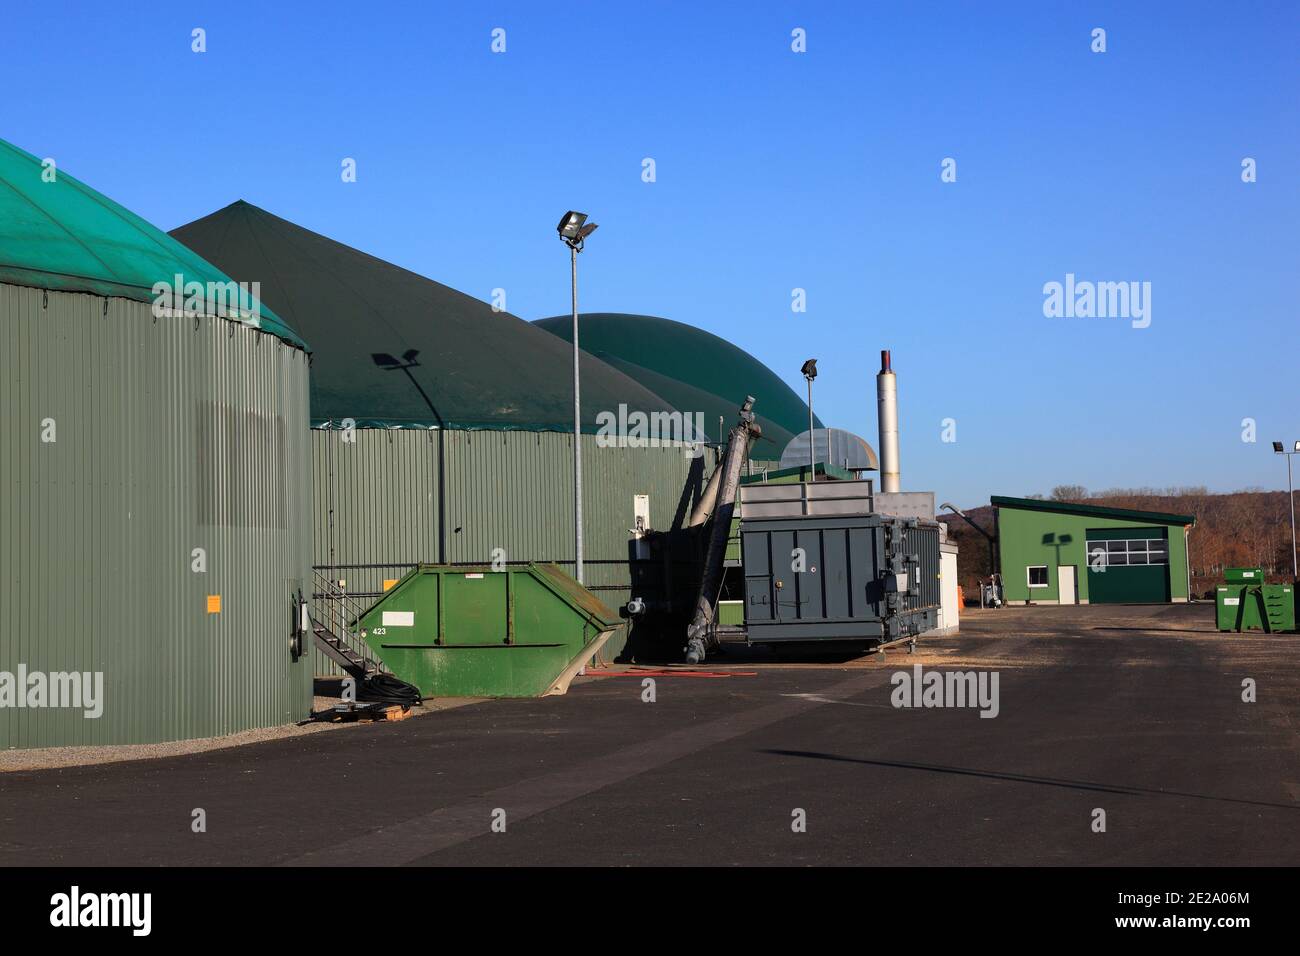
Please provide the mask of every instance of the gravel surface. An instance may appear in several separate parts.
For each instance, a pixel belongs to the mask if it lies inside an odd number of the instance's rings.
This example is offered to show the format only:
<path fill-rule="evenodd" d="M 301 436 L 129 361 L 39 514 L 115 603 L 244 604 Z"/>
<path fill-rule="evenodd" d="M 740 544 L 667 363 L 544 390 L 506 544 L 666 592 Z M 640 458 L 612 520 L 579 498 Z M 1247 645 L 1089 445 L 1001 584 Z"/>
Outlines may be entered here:
<path fill-rule="evenodd" d="M 269 728 L 254 729 L 224 736 L 148 744 L 89 746 L 74 746 L 0 751 L 0 773 L 60 768 L 163 758 L 211 751 L 326 732 L 373 727 L 378 721 L 353 721 L 352 722 L 292 724 Z M 414 709 L 414 716 L 418 717 L 475 703 L 478 699 L 448 699 L 429 699 Z M 315 696 L 313 700 L 313 712 L 333 707 L 343 702 L 339 697 Z"/>

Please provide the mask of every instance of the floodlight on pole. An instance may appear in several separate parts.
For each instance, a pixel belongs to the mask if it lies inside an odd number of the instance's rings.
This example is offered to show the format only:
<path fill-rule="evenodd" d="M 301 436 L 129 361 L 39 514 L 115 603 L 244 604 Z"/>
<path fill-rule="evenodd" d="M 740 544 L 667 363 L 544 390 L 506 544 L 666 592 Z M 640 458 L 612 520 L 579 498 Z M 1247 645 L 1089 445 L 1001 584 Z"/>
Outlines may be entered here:
<path fill-rule="evenodd" d="M 584 584 L 582 501 L 581 416 L 580 408 L 579 333 L 577 278 L 577 254 L 582 251 L 586 240 L 597 228 L 597 224 L 587 222 L 587 214 L 571 210 L 564 214 L 557 227 L 557 234 L 571 249 L 572 344 L 574 414 L 574 436 L 573 451 L 575 527 L 575 578 L 579 584 Z"/>
<path fill-rule="evenodd" d="M 567 242 L 577 240 L 579 232 L 587 218 L 586 214 L 574 211 L 568 211 L 562 218 L 557 228 L 560 237 Z"/>
<path fill-rule="evenodd" d="M 810 470 L 809 481 L 815 482 L 816 478 L 815 467 L 815 444 L 814 421 L 812 398 L 812 383 L 817 374 L 816 359 L 809 359 L 801 366 L 801 372 L 807 381 L 809 420 L 809 458 Z"/>

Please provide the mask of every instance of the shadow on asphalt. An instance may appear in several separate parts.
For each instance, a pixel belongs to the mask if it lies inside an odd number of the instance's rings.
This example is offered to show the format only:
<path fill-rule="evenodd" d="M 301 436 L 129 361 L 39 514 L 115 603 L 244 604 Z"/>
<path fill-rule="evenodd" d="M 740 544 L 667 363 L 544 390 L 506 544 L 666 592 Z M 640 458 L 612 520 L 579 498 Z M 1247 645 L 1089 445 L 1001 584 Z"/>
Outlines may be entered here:
<path fill-rule="evenodd" d="M 784 645 L 776 647 L 768 645 L 750 645 L 737 641 L 726 643 L 710 652 L 701 666 L 745 665 L 766 663 L 775 664 L 840 664 L 880 655 L 876 647 L 867 648 L 860 642 L 814 644 L 810 646 Z M 653 651 L 642 651 L 630 660 L 620 660 L 619 663 L 632 663 L 648 666 L 683 666 L 682 652 L 657 649 Z M 888 648 L 889 654 L 907 654 L 906 646 Z M 927 639 L 922 636 L 917 647 L 923 646 Z"/>
<path fill-rule="evenodd" d="M 1207 629 L 1185 628 L 1150 627 L 1112 626 L 1093 626 L 1086 629 L 1092 631 L 1114 631 L 1147 633 L 1155 635 L 1170 633 L 1177 633 L 1226 636 L 1232 632 L 1221 632 L 1212 628 Z"/>
<path fill-rule="evenodd" d="M 1217 796 L 1180 791 L 1100 784 L 1093 782 L 1054 778 L 899 761 L 872 760 L 817 752 L 774 749 L 764 749 L 760 753 L 851 763 L 897 769 L 907 769 L 1063 788 L 1137 796 L 1142 795 L 1169 796 L 1278 809 L 1300 810 L 1300 804 L 1279 803 Z"/>

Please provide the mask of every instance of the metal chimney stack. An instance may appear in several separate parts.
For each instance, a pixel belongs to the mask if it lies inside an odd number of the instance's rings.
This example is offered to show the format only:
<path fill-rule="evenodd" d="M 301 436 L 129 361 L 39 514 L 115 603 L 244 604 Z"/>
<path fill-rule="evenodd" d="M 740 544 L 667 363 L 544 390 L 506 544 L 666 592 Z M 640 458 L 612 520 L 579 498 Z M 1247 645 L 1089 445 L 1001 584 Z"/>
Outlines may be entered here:
<path fill-rule="evenodd" d="M 881 369 L 877 377 L 878 412 L 881 488 L 883 492 L 901 492 L 896 377 L 892 369 L 890 351 L 881 350 Z"/>

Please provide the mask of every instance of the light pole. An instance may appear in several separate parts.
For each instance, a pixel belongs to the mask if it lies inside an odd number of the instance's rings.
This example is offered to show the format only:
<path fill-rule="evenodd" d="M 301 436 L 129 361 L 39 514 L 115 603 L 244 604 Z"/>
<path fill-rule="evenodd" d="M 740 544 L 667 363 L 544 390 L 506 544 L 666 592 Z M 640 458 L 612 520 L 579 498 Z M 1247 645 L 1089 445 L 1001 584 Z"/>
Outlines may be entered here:
<path fill-rule="evenodd" d="M 943 502 L 940 507 L 949 510 L 962 519 L 986 539 L 988 544 L 991 575 L 999 574 L 998 562 L 995 543 L 995 538 L 954 505 L 948 502 Z"/>
<path fill-rule="evenodd" d="M 1300 440 L 1294 443 L 1293 450 L 1288 452 L 1284 448 L 1283 443 L 1275 441 L 1271 444 L 1275 453 L 1285 455 L 1287 460 L 1288 478 L 1288 501 L 1290 513 L 1292 544 L 1293 574 L 1293 581 L 1300 580 L 1300 571 L 1297 567 L 1296 531 L 1295 511 L 1292 478 L 1292 466 L 1291 459 L 1293 455 L 1300 454 Z"/>
<path fill-rule="evenodd" d="M 438 533 L 439 562 L 444 563 L 448 561 L 447 544 L 445 456 L 446 424 L 429 396 L 410 370 L 421 365 L 417 358 L 420 350 L 407 349 L 399 359 L 387 353 L 372 353 L 372 360 L 379 367 L 388 371 L 403 371 L 410 382 L 418 392 L 438 422 L 438 486 L 439 490 L 438 505 Z"/>
<path fill-rule="evenodd" d="M 810 472 L 809 481 L 815 481 L 815 445 L 814 418 L 812 400 L 812 383 L 817 374 L 816 359 L 809 359 L 801 366 L 801 371 L 807 381 L 809 420 L 809 454 Z"/>
<path fill-rule="evenodd" d="M 594 223 L 587 223 L 587 214 L 570 210 L 562 217 L 557 228 L 558 234 L 571 250 L 572 342 L 574 412 L 574 450 L 575 558 L 575 577 L 579 584 L 584 584 L 583 553 L 581 434 L 577 276 L 577 254 L 582 251 L 586 239 L 598 226 Z"/>

